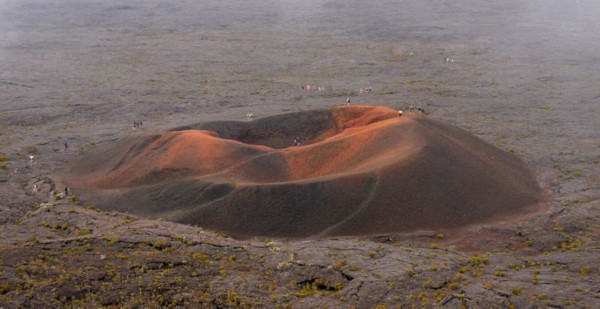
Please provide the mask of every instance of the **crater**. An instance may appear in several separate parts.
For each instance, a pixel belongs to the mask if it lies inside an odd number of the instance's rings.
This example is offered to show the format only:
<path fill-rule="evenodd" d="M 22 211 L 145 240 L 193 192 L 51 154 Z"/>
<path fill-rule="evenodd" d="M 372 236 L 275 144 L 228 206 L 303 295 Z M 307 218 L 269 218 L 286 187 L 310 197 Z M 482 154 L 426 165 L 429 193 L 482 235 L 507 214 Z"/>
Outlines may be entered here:
<path fill-rule="evenodd" d="M 166 132 L 132 137 L 99 148 L 86 154 L 72 166 L 67 179 L 73 189 L 103 209 L 128 212 L 143 216 L 202 226 L 240 238 L 257 236 L 298 238 L 369 235 L 460 228 L 465 226 L 520 216 L 538 210 L 544 198 L 532 172 L 520 159 L 483 141 L 466 131 L 439 119 L 417 113 L 405 113 L 401 118 L 394 109 L 372 106 L 345 106 L 271 116 L 246 122 L 230 121 L 215 121 L 180 127 Z"/>

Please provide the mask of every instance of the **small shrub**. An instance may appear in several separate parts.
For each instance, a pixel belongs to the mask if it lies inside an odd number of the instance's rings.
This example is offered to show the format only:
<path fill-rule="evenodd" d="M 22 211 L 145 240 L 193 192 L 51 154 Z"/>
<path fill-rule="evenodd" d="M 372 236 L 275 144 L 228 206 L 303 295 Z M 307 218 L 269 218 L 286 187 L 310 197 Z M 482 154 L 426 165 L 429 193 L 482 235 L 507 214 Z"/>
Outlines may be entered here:
<path fill-rule="evenodd" d="M 71 199 L 72 201 L 78 205 L 81 205 L 81 202 L 79 198 L 77 197 L 79 196 L 73 195 L 72 194 Z"/>
<path fill-rule="evenodd" d="M 478 255 L 473 255 L 468 258 L 468 263 L 474 266 L 476 266 L 488 263 L 489 259 L 485 257 L 481 257 Z"/>
<path fill-rule="evenodd" d="M 86 209 L 93 210 L 97 210 L 95 211 L 99 210 L 94 206 L 96 205 L 91 204 L 89 205 L 88 206 L 87 204 Z"/>
<path fill-rule="evenodd" d="M 287 261 L 279 262 L 276 268 L 278 271 L 282 271 L 286 270 L 291 267 L 292 264 L 291 263 Z"/>
<path fill-rule="evenodd" d="M 208 255 L 201 253 L 196 253 L 192 255 L 193 258 L 204 262 L 208 262 L 209 260 L 209 259 Z"/>
<path fill-rule="evenodd" d="M 516 287 L 512 289 L 512 294 L 518 296 L 521 294 L 522 294 L 523 288 L 521 287 Z"/>
<path fill-rule="evenodd" d="M 587 266 L 582 267 L 579 272 L 580 275 L 583 276 L 584 276 L 590 273 L 590 267 L 586 265 Z"/>
<path fill-rule="evenodd" d="M 323 283 L 318 279 L 311 283 L 305 283 L 300 291 L 296 293 L 296 296 L 302 298 L 312 296 L 316 294 L 318 290 L 318 286 Z"/>
<path fill-rule="evenodd" d="M 342 261 L 337 262 L 333 265 L 331 266 L 335 269 L 340 269 L 344 267 L 345 265 L 346 267 L 347 262 L 346 260 L 342 260 Z"/>
<path fill-rule="evenodd" d="M 76 235 L 79 236 L 83 236 L 91 234 L 91 231 L 88 229 L 79 229 L 78 231 L 77 229 Z"/>
<path fill-rule="evenodd" d="M 528 237 L 527 236 L 525 242 L 527 246 L 531 247 L 534 243 L 534 240 Z"/>
<path fill-rule="evenodd" d="M 0 295 L 1 295 L 5 294 L 11 290 L 11 286 L 9 284 L 3 283 L 1 284 L 0 285 Z"/>
<path fill-rule="evenodd" d="M 157 239 L 152 245 L 155 249 L 160 250 L 162 250 L 168 247 L 170 247 L 170 243 L 162 239 Z"/>

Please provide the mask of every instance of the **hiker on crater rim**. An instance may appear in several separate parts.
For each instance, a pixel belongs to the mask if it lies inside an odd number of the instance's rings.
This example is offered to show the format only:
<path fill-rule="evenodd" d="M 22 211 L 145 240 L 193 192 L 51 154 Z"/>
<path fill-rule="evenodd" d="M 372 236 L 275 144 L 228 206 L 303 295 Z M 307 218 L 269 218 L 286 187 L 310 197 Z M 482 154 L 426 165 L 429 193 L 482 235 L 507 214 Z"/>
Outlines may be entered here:
<path fill-rule="evenodd" d="M 294 146 L 300 146 L 301 144 L 301 138 L 299 137 L 295 137 L 293 143 L 294 141 Z"/>

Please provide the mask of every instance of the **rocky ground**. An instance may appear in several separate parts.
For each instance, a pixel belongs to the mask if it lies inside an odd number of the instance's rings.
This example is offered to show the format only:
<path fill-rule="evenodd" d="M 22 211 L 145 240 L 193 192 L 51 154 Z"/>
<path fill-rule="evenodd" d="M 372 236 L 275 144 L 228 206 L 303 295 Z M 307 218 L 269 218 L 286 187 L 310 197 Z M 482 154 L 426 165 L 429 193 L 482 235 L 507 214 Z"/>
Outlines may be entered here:
<path fill-rule="evenodd" d="M 258 3 L 231 1 L 129 1 L 127 5 L 110 1 L 8 1 L 0 2 L 0 146 L 0 247 L 0 307 L 126 306 L 255 307 L 389 307 L 596 307 L 600 297 L 599 282 L 600 188 L 599 85 L 600 5 L 593 0 L 475 1 L 265 1 Z M 353 103 L 380 105 L 401 109 L 421 105 L 431 115 L 452 122 L 504 150 L 515 153 L 536 171 L 539 183 L 548 193 L 547 211 L 519 221 L 467 227 L 462 232 L 437 230 L 405 235 L 292 241 L 280 239 L 235 239 L 200 228 L 98 210 L 75 192 L 50 195 L 52 183 L 59 193 L 64 189 L 61 176 L 71 161 L 92 148 L 124 137 L 217 119 L 244 120 L 248 112 L 257 116 L 344 104 L 349 97 Z M 325 87 L 322 92 L 301 90 L 306 83 Z M 144 121 L 143 127 L 132 129 L 133 121 Z"/>

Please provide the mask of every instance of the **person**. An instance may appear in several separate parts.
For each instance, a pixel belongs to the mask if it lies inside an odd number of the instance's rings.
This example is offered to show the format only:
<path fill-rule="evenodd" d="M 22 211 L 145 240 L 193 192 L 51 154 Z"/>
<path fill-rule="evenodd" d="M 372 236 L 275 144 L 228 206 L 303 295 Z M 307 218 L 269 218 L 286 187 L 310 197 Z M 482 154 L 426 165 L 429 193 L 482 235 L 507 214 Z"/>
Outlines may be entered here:
<path fill-rule="evenodd" d="M 349 104 L 350 104 L 351 101 L 349 96 L 346 101 L 348 105 Z"/>
<path fill-rule="evenodd" d="M 68 196 L 68 193 L 69 191 L 67 186 L 65 186 L 64 189 L 65 196 Z"/>
<path fill-rule="evenodd" d="M 299 146 L 301 145 L 301 141 L 300 137 L 295 137 L 293 143 L 294 141 L 294 146 Z"/>
<path fill-rule="evenodd" d="M 64 150 L 66 151 L 68 148 L 68 142 L 65 141 L 64 144 Z"/>
<path fill-rule="evenodd" d="M 413 112 L 412 111 L 414 107 L 412 106 L 413 105 L 409 106 L 409 112 Z"/>

